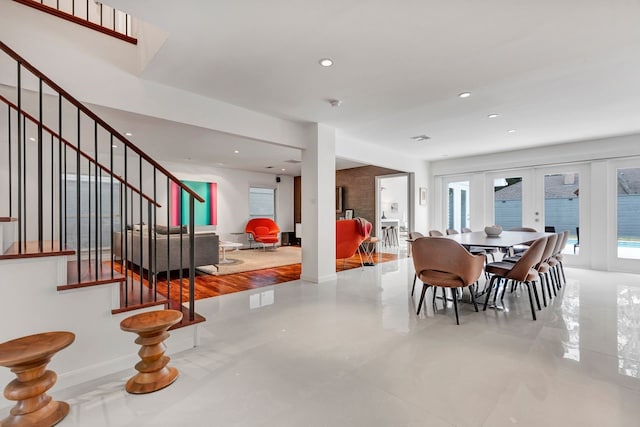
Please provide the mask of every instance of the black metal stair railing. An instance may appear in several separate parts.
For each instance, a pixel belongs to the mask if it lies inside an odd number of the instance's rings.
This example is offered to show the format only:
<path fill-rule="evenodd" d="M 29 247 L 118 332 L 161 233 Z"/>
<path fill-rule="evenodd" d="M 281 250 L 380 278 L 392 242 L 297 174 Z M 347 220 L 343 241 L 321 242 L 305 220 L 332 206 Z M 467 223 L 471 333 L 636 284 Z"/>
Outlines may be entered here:
<path fill-rule="evenodd" d="M 37 242 L 36 252 L 75 250 L 72 275 L 78 280 L 72 287 L 118 280 L 122 282 L 121 304 L 126 307 L 141 307 L 163 301 L 177 309 L 188 304 L 189 320 L 194 321 L 195 233 L 194 204 L 204 200 L 125 137 L 0 41 L 5 58 L 0 58 L 0 68 L 8 64 L 15 72 L 15 80 L 0 86 L 0 107 L 7 110 L 0 115 L 0 146 L 0 178 L 0 216 L 16 217 L 17 221 L 17 240 L 14 246 L 18 254 L 31 251 L 30 242 Z M 173 221 L 188 226 L 186 233 L 181 226 L 179 250 L 167 243 L 166 253 L 158 252 L 158 224 L 166 221 L 167 226 Z M 170 271 L 168 260 L 179 257 L 179 266 L 188 265 L 188 276 Z M 159 257 L 166 257 L 166 271 L 157 269 Z M 183 250 L 183 242 L 187 244 L 188 252 Z"/>
<path fill-rule="evenodd" d="M 137 40 L 133 35 L 132 26 L 133 21 L 131 16 L 124 12 L 103 4 L 102 2 L 94 0 L 13 0 L 16 2 L 69 21 L 101 32 L 133 44 L 137 44 Z"/>

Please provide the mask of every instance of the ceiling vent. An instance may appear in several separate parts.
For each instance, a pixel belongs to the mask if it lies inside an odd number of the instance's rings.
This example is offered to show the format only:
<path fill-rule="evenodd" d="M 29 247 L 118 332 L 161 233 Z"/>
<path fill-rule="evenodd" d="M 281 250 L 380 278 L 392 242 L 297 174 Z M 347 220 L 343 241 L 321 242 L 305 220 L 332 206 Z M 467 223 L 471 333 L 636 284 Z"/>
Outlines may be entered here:
<path fill-rule="evenodd" d="M 423 141 L 431 139 L 429 136 L 425 135 L 417 135 L 419 136 L 414 136 L 410 138 L 414 140 L 417 141 Z"/>
<path fill-rule="evenodd" d="M 290 159 L 292 160 L 286 160 L 285 163 L 296 164 L 302 163 L 301 162 L 300 160 L 296 160 Z"/>

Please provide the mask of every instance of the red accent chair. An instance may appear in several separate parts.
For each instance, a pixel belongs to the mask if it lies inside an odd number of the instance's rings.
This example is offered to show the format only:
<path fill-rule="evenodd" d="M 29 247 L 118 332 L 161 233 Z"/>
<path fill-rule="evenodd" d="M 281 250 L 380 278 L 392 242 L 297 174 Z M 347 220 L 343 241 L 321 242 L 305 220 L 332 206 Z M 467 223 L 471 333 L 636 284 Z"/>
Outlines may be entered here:
<path fill-rule="evenodd" d="M 267 244 L 272 244 L 274 249 L 279 240 L 279 236 L 280 230 L 276 223 L 271 218 L 253 218 L 246 224 L 245 232 L 251 234 L 254 241 L 261 243 L 265 249 Z"/>
<path fill-rule="evenodd" d="M 364 240 L 370 236 L 372 224 L 365 221 L 364 228 L 354 219 L 350 220 L 340 220 L 336 221 L 336 259 L 344 259 L 352 257 L 357 252 L 360 245 Z M 361 258 L 361 266 L 362 264 L 362 256 Z"/>

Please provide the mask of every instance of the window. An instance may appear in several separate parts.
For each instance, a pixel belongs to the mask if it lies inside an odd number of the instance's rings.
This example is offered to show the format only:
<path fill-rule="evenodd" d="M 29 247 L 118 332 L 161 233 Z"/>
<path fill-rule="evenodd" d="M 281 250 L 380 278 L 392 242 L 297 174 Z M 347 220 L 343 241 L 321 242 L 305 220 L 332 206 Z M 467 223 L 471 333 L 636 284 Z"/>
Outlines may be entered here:
<path fill-rule="evenodd" d="M 111 225 L 111 215 L 113 211 L 113 230 L 120 230 L 120 183 L 114 180 L 112 187 L 110 177 L 100 177 L 97 185 L 98 197 L 96 199 L 96 176 L 80 175 L 80 220 L 81 240 L 80 249 L 85 249 L 91 246 L 106 248 L 110 245 L 112 232 Z M 77 176 L 72 174 L 63 175 L 64 188 L 66 227 L 66 243 L 69 248 L 78 249 L 77 240 L 77 226 L 78 222 L 77 213 Z M 98 223 L 99 233 L 95 230 L 96 218 Z M 111 197 L 113 197 L 113 209 L 111 205 Z"/>
<path fill-rule="evenodd" d="M 276 219 L 276 191 L 274 188 L 256 187 L 250 187 L 249 194 L 249 217 L 254 218 L 258 217 L 265 218 L 269 218 L 275 221 Z"/>

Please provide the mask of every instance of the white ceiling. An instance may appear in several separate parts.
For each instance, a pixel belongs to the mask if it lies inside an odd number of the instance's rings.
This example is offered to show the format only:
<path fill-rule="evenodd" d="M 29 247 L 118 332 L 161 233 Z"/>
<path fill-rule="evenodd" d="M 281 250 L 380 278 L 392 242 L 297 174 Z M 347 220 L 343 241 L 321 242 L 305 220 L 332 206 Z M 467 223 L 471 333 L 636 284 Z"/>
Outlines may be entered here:
<path fill-rule="evenodd" d="M 388 146 L 401 153 L 430 160 L 640 132 L 640 24 L 640 0 L 448 0 L 407 0 L 392 2 L 385 0 L 170 0 L 110 0 L 105 2 L 169 32 L 167 40 L 140 77 L 275 116 L 298 121 L 326 123 L 335 127 L 339 135 Z M 153 143 L 154 132 L 172 136 L 182 144 L 164 148 L 161 157 L 207 160 L 232 166 L 238 158 L 250 169 L 287 168 L 285 160 L 301 158 L 298 150 L 270 145 L 254 146 L 252 141 L 205 129 L 102 109 L 107 119 L 119 129 L 136 126 L 133 141 L 142 147 Z M 221 153 L 220 147 L 240 146 L 241 156 Z M 326 56 L 334 59 L 334 67 L 323 68 L 317 62 Z M 410 137 L 425 134 L 432 139 L 416 143 Z M 342 99 L 341 107 L 330 107 L 328 99 Z M 458 93 L 470 91 L 471 97 L 460 100 Z M 496 119 L 487 118 L 490 113 L 500 114 Z"/>
<path fill-rule="evenodd" d="M 145 70 L 142 77 L 280 117 L 333 125 L 344 135 L 384 145 L 428 159 L 466 155 L 636 132 L 640 131 L 640 54 L 640 1 L 628 0 L 451 0 L 447 1 L 421 0 L 390 2 L 386 0 L 247 0 L 187 1 L 113 0 L 112 4 L 170 32 L 168 40 Z M 320 67 L 319 58 L 330 57 L 336 62 L 332 68 Z M 411 141 L 410 136 L 428 134 L 432 139 L 421 143 Z M 340 99 L 344 103 L 338 108 L 330 107 L 326 99 Z M 473 94 L 464 100 L 456 96 L 466 90 Z M 490 113 L 501 114 L 498 118 L 488 119 Z"/>

